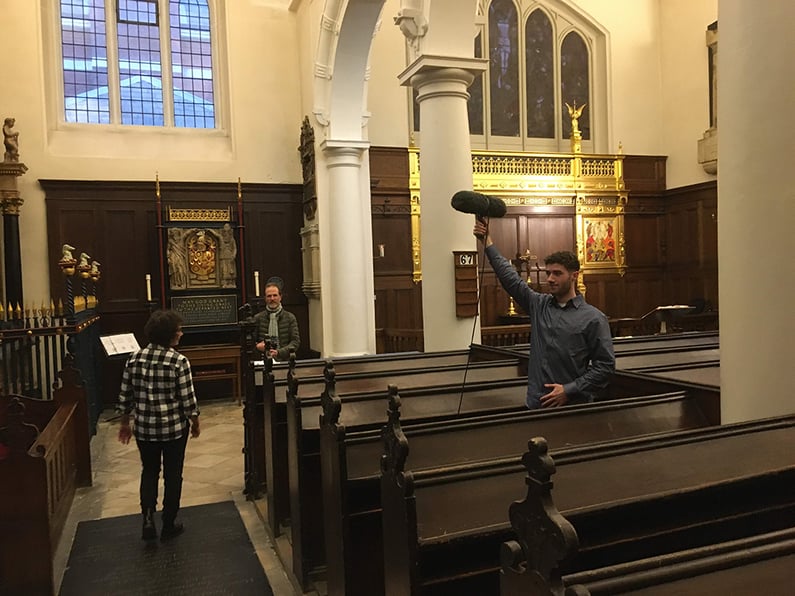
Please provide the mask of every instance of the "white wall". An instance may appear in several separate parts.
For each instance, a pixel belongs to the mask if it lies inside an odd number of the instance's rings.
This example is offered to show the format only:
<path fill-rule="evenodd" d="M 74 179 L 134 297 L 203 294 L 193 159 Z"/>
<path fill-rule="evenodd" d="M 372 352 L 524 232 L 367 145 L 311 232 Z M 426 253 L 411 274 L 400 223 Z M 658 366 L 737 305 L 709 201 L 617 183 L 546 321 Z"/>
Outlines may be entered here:
<path fill-rule="evenodd" d="M 44 196 L 37 179 L 153 180 L 157 171 L 161 180 L 225 181 L 301 183 L 301 174 L 298 153 L 301 120 L 295 14 L 276 4 L 254 0 L 227 0 L 219 3 L 219 14 L 233 33 L 227 36 L 228 52 L 221 56 L 221 68 L 228 68 L 228 79 L 218 93 L 228 99 L 228 110 L 220 115 L 224 130 L 207 132 L 120 128 L 97 131 L 95 127 L 63 127 L 48 111 L 48 89 L 58 90 L 57 84 L 49 84 L 55 53 L 44 47 L 50 38 L 44 33 L 58 24 L 49 18 L 48 6 L 58 3 L 49 0 L 3 3 L 4 18 L 0 20 L 0 35 L 6 52 L 3 75 L 4 83 L 0 88 L 0 117 L 14 116 L 20 136 L 20 158 L 30 169 L 18 184 L 24 201 L 20 218 L 23 277 L 26 300 L 49 302 L 46 226 Z"/>
<path fill-rule="evenodd" d="M 717 0 L 665 0 L 660 2 L 661 10 L 660 27 L 662 70 L 663 123 L 663 153 L 668 156 L 667 167 L 668 188 L 673 188 L 715 179 L 713 175 L 707 174 L 697 160 L 697 142 L 709 127 L 709 83 L 706 35 L 707 26 L 717 19 Z"/>

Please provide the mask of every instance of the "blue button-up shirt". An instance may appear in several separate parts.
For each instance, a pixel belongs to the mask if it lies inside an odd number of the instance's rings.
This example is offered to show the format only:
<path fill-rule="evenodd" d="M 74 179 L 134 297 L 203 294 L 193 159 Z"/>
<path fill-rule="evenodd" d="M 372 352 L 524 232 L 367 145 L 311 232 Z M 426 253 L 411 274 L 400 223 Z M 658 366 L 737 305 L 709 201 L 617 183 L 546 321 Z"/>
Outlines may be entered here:
<path fill-rule="evenodd" d="M 616 366 L 611 334 L 607 318 L 601 311 L 586 302 L 580 294 L 561 306 L 553 295 L 540 293 L 532 290 L 516 271 L 510 262 L 501 255 L 495 245 L 490 245 L 485 252 L 504 289 L 530 317 L 530 354 L 528 368 L 527 406 L 532 409 L 541 407 L 540 397 L 551 391 L 543 385 L 555 383 L 562 384 L 570 403 L 583 403 L 593 401 L 598 390 L 605 387 Z"/>

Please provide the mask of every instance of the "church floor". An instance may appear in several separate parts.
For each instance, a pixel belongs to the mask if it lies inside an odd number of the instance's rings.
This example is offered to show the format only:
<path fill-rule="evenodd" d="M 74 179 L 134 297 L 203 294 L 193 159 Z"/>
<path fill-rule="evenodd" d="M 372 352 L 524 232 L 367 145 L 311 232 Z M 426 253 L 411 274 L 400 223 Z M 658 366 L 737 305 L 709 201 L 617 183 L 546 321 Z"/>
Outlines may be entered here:
<path fill-rule="evenodd" d="M 242 493 L 243 481 L 243 434 L 242 406 L 227 401 L 201 404 L 201 436 L 197 439 L 189 439 L 186 452 L 181 506 L 185 507 L 228 500 L 235 502 L 275 596 L 293 596 L 299 594 L 294 588 L 274 548 L 266 528 L 254 503 L 247 501 Z M 83 521 L 140 513 L 138 490 L 139 485 L 140 463 L 138 451 L 133 442 L 124 446 L 117 441 L 118 424 L 110 410 L 100 416 L 96 435 L 91 440 L 93 486 L 78 489 L 54 559 L 55 585 L 60 586 L 65 570 L 78 522 Z M 179 540 L 190 540 L 191 527 L 187 526 L 185 533 Z M 162 500 L 162 478 L 159 495 Z"/>

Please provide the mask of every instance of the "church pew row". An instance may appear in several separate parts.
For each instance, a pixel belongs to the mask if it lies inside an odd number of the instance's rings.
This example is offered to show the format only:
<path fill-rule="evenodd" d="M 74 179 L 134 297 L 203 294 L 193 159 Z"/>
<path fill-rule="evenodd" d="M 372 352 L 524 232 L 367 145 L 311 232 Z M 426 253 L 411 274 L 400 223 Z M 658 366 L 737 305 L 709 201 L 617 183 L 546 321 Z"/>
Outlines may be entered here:
<path fill-rule="evenodd" d="M 54 401 L 45 401 L 17 396 L 0 396 L 0 441 L 6 448 L 0 459 L 0 594 L 52 594 L 54 590 L 53 558 L 77 487 L 91 485 L 91 471 L 88 414 L 84 390 L 80 388 L 56 389 Z"/>
<path fill-rule="evenodd" d="M 580 543 L 575 557 L 559 566 L 562 575 L 706 545 L 716 541 L 734 540 L 795 525 L 795 417 L 790 417 L 654 435 L 552 451 L 556 506 L 575 530 Z M 528 495 L 539 489 L 528 470 L 548 465 L 535 456 L 531 440 L 525 466 L 515 457 L 416 471 L 404 468 L 410 444 L 398 425 L 389 425 L 385 431 L 381 481 L 386 594 L 398 596 L 409 594 L 500 594 L 500 545 L 515 540 L 511 522 L 522 537 L 535 528 L 544 546 L 531 552 L 527 568 L 544 567 L 553 555 L 553 529 L 541 525 L 538 508 L 513 506 L 506 517 L 506 505 L 521 497 L 521 487 L 526 484 Z M 509 567 L 521 568 L 514 558 Z M 532 582 L 532 573 L 523 576 Z"/>
<path fill-rule="evenodd" d="M 323 372 L 326 362 L 315 359 L 304 361 L 292 357 L 287 364 L 283 363 L 274 364 L 269 359 L 254 365 L 256 400 L 262 404 L 263 414 L 262 444 L 264 473 L 269 524 L 275 537 L 279 535 L 290 514 L 287 448 L 287 378 L 290 373 L 308 383 L 315 382 L 318 397 L 323 387 Z M 408 371 L 423 368 L 436 368 L 448 366 L 464 366 L 469 361 L 476 362 L 500 359 L 518 362 L 520 358 L 511 354 L 495 353 L 485 350 L 455 350 L 446 352 L 397 354 L 351 357 L 335 359 L 338 375 L 363 375 L 374 374 L 380 371 Z"/>
<path fill-rule="evenodd" d="M 684 368 L 681 367 L 660 369 L 646 373 L 651 376 L 678 381 L 692 382 L 715 387 L 720 387 L 720 366 L 716 364 L 711 366 L 696 366 Z"/>
<path fill-rule="evenodd" d="M 402 420 L 401 427 L 411 444 L 410 460 L 412 469 L 454 465 L 486 458 L 520 456 L 528 438 L 540 434 L 550 437 L 553 446 L 560 447 L 659 432 L 708 426 L 710 422 L 700 408 L 699 400 L 680 392 L 635 397 L 547 410 L 525 410 L 438 421 Z M 321 448 L 323 507 L 325 524 L 328 594 L 333 595 L 384 594 L 379 462 L 382 451 L 381 429 L 356 426 L 348 417 L 343 424 L 340 419 L 346 408 L 338 397 L 329 391 L 324 395 L 321 422 Z M 397 387 L 389 388 L 389 417 L 396 417 Z M 720 399 L 715 392 L 712 399 Z"/>
<path fill-rule="evenodd" d="M 674 333 L 662 335 L 649 335 L 626 337 L 613 337 L 614 352 L 617 358 L 646 354 L 673 352 L 683 349 L 688 350 L 719 347 L 719 333 L 715 331 L 707 331 L 703 332 L 696 332 Z M 525 343 L 497 348 L 492 348 L 527 356 L 530 344 Z"/>
<path fill-rule="evenodd" d="M 719 347 L 719 334 L 716 330 L 706 332 L 698 332 L 676 333 L 661 335 L 652 335 L 628 337 L 619 337 L 613 338 L 614 351 L 617 357 L 627 355 L 636 355 L 647 353 L 673 351 L 683 347 L 687 349 L 698 349 L 702 347 Z"/>
<path fill-rule="evenodd" d="M 321 408 L 321 398 L 309 399 L 298 399 L 301 408 L 291 408 L 288 402 L 288 468 L 287 472 L 291 511 L 296 511 L 290 517 L 292 550 L 291 562 L 295 575 L 304 587 L 311 585 L 313 579 L 323 574 L 324 566 L 322 495 L 320 482 L 319 419 Z M 391 381 L 402 382 L 404 386 L 429 387 L 403 394 L 413 397 L 442 392 L 447 393 L 445 397 L 436 396 L 436 404 L 429 408 L 430 401 L 419 402 L 415 399 L 412 403 L 424 404 L 417 412 L 421 416 L 435 415 L 448 416 L 458 408 L 461 395 L 462 371 L 450 366 L 440 370 L 372 373 L 368 375 L 352 375 L 345 387 L 359 389 L 384 387 L 356 397 L 348 396 L 345 423 L 350 424 L 354 420 L 371 420 L 374 429 L 383 425 L 383 403 L 384 389 Z M 618 373 L 611 383 L 611 398 L 652 394 L 687 389 L 695 399 L 699 400 L 699 406 L 709 422 L 716 425 L 720 421 L 719 403 L 715 389 L 648 378 L 630 373 Z M 470 399 L 463 402 L 462 412 L 508 407 L 517 411 L 524 411 L 525 364 L 519 363 L 519 377 L 500 382 L 486 381 L 491 389 L 497 390 L 506 383 L 513 390 L 509 393 L 493 391 L 487 401 L 474 402 Z M 475 385 L 481 373 L 496 379 L 511 375 L 493 373 L 505 367 L 511 369 L 514 364 L 501 361 L 492 361 L 470 366 L 467 371 L 467 384 L 474 383 L 472 389 L 483 390 Z M 277 492 L 284 481 L 282 475 L 269 484 Z M 278 512 L 271 513 L 269 506 L 269 518 L 278 523 Z M 451 384 L 438 386 L 429 384 L 446 382 Z M 301 381 L 296 377 L 294 381 L 297 387 Z M 319 386 L 312 384 L 313 393 Z"/>
<path fill-rule="evenodd" d="M 538 437 L 530 441 L 523 461 L 526 471 L 527 497 L 510 505 L 509 515 L 517 539 L 502 544 L 501 596 L 524 596 L 528 594 L 564 594 L 574 596 L 617 594 L 787 594 L 791 593 L 795 555 L 795 497 L 791 487 L 795 485 L 795 464 L 783 457 L 779 465 L 757 472 L 750 468 L 727 480 L 721 479 L 659 496 L 649 495 L 643 503 L 618 504 L 611 509 L 589 511 L 587 523 L 576 523 L 576 513 L 571 514 L 572 521 L 561 515 L 552 499 L 552 476 L 557 469 L 545 440 Z M 621 514 L 624 527 L 632 524 L 641 513 L 640 508 L 647 512 L 656 508 L 661 514 L 657 523 L 647 524 L 648 536 L 636 532 L 636 543 L 625 532 L 600 540 L 605 547 L 600 554 L 593 538 L 595 532 L 609 533 L 609 525 L 600 530 L 599 524 L 615 523 Z M 562 576 L 561 569 L 576 567 L 575 572 Z M 579 557 L 578 550 L 591 550 L 590 556 Z M 783 428 L 775 423 L 769 429 Z"/>
<path fill-rule="evenodd" d="M 565 577 L 566 594 L 572 596 L 603 596 L 623 594 L 632 594 L 636 596 L 696 596 L 734 594 L 763 594 L 767 596 L 787 596 L 792 595 L 795 564 L 795 527 L 759 535 L 602 568 Z M 518 593 L 526 596 L 528 592 L 524 590 Z"/>
<path fill-rule="evenodd" d="M 279 481 L 287 475 L 286 435 L 287 431 L 286 407 L 287 376 L 291 366 L 300 377 L 321 376 L 325 360 L 317 359 L 297 360 L 293 357 L 289 362 L 274 363 L 269 360 L 253 363 L 251 375 L 254 380 L 253 386 L 246 383 L 247 390 L 257 393 L 252 399 L 246 398 L 247 424 L 257 426 L 246 435 L 252 439 L 247 449 L 251 450 L 246 459 L 247 467 L 257 468 L 246 472 L 257 479 L 245 482 L 251 498 L 258 498 L 262 487 L 272 487 L 267 491 L 269 523 L 275 535 L 281 534 L 281 527 L 289 517 L 289 492 L 287 482 Z M 348 357 L 336 359 L 339 374 L 383 370 L 404 370 L 415 367 L 495 360 L 516 359 L 525 367 L 528 358 L 527 347 L 498 348 L 473 344 L 469 350 L 457 350 L 433 353 L 409 353 Z M 683 350 L 711 344 L 717 346 L 717 333 L 695 333 L 616 339 L 617 353 L 623 347 L 638 346 L 633 352 L 642 353 Z M 634 395 L 631 391 L 621 396 Z"/>
<path fill-rule="evenodd" d="M 290 524 L 293 572 L 303 587 L 308 590 L 313 578 L 323 573 L 325 564 L 321 478 L 320 439 L 320 422 L 322 395 L 330 384 L 345 404 L 345 421 L 377 428 L 384 423 L 384 395 L 389 384 L 400 384 L 406 388 L 406 414 L 407 418 L 430 417 L 450 418 L 486 411 L 523 411 L 526 375 L 516 362 L 495 361 L 459 366 L 438 367 L 401 371 L 380 371 L 365 375 L 337 376 L 334 364 L 328 361 L 324 387 L 313 381 L 306 385 L 297 377 L 291 377 L 287 406 L 287 426 L 288 478 L 290 498 Z"/>

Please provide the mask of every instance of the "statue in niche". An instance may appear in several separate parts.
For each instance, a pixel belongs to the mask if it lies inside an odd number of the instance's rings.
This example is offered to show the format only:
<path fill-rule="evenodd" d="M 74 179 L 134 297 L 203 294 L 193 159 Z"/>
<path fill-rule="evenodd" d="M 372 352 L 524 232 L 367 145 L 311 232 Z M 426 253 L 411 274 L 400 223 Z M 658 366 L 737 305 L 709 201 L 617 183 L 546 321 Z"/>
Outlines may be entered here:
<path fill-rule="evenodd" d="M 169 281 L 171 289 L 185 289 L 187 286 L 187 263 L 183 229 L 175 228 L 169 228 L 168 235 L 167 260 L 169 268 Z"/>
<path fill-rule="evenodd" d="M 3 128 L 4 144 L 5 147 L 4 162 L 19 162 L 19 145 L 18 143 L 19 133 L 12 130 L 15 124 L 15 118 L 7 117 L 4 122 Z"/>
<path fill-rule="evenodd" d="M 219 258 L 220 282 L 221 287 L 226 288 L 235 288 L 237 276 L 236 269 L 236 264 L 237 248 L 233 229 L 227 222 L 220 231 L 220 247 L 218 252 Z"/>

